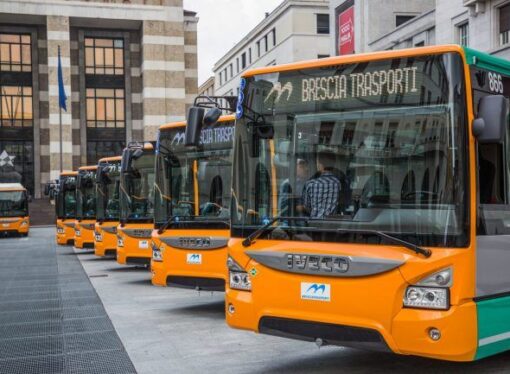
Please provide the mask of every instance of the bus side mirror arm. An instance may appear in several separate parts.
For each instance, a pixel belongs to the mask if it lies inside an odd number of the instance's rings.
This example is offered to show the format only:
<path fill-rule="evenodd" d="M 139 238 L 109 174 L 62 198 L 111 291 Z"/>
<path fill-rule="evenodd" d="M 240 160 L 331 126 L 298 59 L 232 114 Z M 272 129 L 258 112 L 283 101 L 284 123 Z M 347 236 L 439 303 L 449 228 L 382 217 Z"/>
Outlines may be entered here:
<path fill-rule="evenodd" d="M 487 144 L 502 143 L 505 141 L 509 107 L 508 100 L 502 95 L 488 95 L 481 98 L 480 100 L 477 118 L 472 122 L 472 133 L 480 144 Z"/>

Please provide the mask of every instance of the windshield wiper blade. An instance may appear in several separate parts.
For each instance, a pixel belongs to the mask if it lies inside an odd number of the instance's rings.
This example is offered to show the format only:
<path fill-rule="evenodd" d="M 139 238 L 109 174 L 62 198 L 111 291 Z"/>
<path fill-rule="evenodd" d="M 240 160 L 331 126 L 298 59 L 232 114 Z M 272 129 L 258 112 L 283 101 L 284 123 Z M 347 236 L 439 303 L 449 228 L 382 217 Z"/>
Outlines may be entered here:
<path fill-rule="evenodd" d="M 383 232 L 375 230 L 368 230 L 346 229 L 338 229 L 337 232 L 343 233 L 358 234 L 362 234 L 375 235 L 385 239 L 390 242 L 401 246 L 411 250 L 417 254 L 420 254 L 427 258 L 429 258 L 432 254 L 431 250 L 423 248 L 417 245 L 407 241 L 398 238 Z"/>
<path fill-rule="evenodd" d="M 260 227 L 243 240 L 242 245 L 245 247 L 249 247 L 253 242 L 270 228 L 274 223 L 278 221 L 287 219 L 290 220 L 300 220 L 307 221 L 311 218 L 307 217 L 298 217 L 280 216 L 276 216 L 269 220 L 267 223 Z"/>
<path fill-rule="evenodd" d="M 168 227 L 171 223 L 175 222 L 180 216 L 176 215 L 173 215 L 158 229 L 158 234 L 162 234 Z"/>

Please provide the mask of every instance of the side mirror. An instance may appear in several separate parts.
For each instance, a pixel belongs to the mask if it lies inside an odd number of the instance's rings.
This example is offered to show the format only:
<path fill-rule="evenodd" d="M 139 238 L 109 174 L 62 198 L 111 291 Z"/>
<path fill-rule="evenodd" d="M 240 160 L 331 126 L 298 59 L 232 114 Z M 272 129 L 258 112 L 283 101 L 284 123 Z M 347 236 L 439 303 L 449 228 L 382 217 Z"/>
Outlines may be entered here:
<path fill-rule="evenodd" d="M 188 114 L 188 118 L 185 133 L 185 146 L 195 146 L 199 144 L 200 137 L 202 126 L 204 119 L 204 115 L 205 111 L 204 108 L 196 107 L 190 107 Z"/>
<path fill-rule="evenodd" d="M 207 112 L 204 117 L 203 120 L 204 125 L 209 126 L 211 126 L 217 123 L 222 113 L 222 112 L 219 108 L 215 107 L 214 107 Z"/>
<path fill-rule="evenodd" d="M 136 160 L 143 156 L 143 150 L 141 149 L 136 149 L 132 154 L 131 158 L 134 160 Z"/>
<path fill-rule="evenodd" d="M 508 119 L 508 101 L 503 95 L 489 95 L 481 98 L 479 105 L 477 118 L 472 122 L 472 133 L 480 144 L 502 143 L 506 136 L 506 130 Z"/>

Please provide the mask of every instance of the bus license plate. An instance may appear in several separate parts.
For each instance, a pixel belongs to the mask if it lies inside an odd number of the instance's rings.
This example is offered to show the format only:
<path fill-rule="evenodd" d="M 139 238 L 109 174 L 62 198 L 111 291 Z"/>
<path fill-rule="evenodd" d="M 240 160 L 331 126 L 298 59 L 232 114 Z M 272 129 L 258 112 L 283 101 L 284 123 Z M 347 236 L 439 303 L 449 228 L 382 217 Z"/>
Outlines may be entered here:
<path fill-rule="evenodd" d="M 140 240 L 139 243 L 139 248 L 142 249 L 148 249 L 149 247 L 149 241 L 147 240 Z"/>

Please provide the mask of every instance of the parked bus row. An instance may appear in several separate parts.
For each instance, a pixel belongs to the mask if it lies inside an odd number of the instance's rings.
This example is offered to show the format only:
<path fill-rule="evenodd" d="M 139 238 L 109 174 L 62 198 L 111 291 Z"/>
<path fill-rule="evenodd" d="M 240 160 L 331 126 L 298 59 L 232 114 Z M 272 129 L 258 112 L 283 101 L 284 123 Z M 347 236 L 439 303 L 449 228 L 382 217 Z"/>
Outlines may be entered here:
<path fill-rule="evenodd" d="M 150 265 L 154 285 L 225 291 L 226 320 L 230 327 L 329 345 L 336 345 L 458 361 L 476 360 L 510 349 L 510 139 L 507 98 L 510 92 L 510 62 L 460 46 L 439 46 L 338 57 L 251 70 L 242 76 L 235 116 L 220 116 L 218 107 L 192 106 L 186 122 L 161 125 L 156 143 L 131 143 L 121 155 L 61 176 L 57 202 L 57 243 L 94 248 L 98 256 L 115 255 L 120 264 Z"/>

